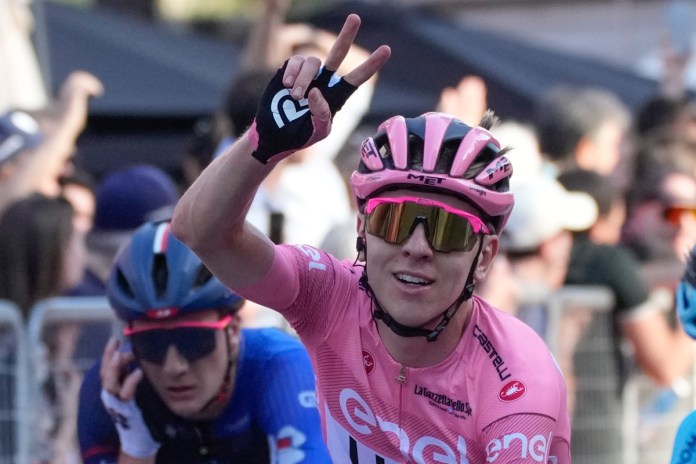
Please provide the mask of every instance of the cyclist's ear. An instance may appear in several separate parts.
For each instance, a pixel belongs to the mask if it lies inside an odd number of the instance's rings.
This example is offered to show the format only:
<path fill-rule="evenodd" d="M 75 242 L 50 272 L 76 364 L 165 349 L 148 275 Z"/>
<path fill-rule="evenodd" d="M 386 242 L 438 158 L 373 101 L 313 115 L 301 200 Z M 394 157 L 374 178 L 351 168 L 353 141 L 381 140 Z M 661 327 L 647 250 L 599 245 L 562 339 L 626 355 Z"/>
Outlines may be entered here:
<path fill-rule="evenodd" d="M 228 345 L 230 350 L 230 354 L 235 358 L 239 352 L 240 333 L 241 327 L 241 318 L 238 313 L 233 315 L 233 318 L 231 322 L 225 330 L 224 334 L 228 339 Z"/>
<path fill-rule="evenodd" d="M 235 336 L 238 337 L 241 329 L 241 318 L 239 314 L 239 312 L 238 312 L 233 315 L 233 316 L 232 320 L 229 325 L 228 328 L 230 333 Z"/>
<path fill-rule="evenodd" d="M 356 231 L 359 237 L 364 237 L 365 233 L 365 217 L 363 213 L 359 212 L 357 215 L 356 224 Z"/>
<path fill-rule="evenodd" d="M 476 283 L 483 282 L 491 268 L 494 258 L 498 254 L 499 244 L 499 237 L 496 235 L 484 235 L 480 236 L 483 241 L 481 252 L 479 256 L 474 274 L 474 282 Z"/>

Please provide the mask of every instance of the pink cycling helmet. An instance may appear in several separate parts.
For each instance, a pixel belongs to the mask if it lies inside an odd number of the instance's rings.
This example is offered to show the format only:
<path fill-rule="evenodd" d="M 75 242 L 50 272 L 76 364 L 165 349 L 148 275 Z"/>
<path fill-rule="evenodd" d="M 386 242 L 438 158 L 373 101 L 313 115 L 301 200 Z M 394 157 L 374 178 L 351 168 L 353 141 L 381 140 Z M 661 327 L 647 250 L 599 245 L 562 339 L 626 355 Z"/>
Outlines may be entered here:
<path fill-rule="evenodd" d="M 414 118 L 395 116 L 380 124 L 376 135 L 365 140 L 361 147 L 361 164 L 351 177 L 352 190 L 360 202 L 385 190 L 400 188 L 412 188 L 450 194 L 460 197 L 477 207 L 497 233 L 501 232 L 511 212 L 514 202 L 513 194 L 509 190 L 509 179 L 512 173 L 512 165 L 504 155 L 507 149 L 501 149 L 500 144 L 488 130 L 497 120 L 490 110 L 484 116 L 479 126 L 471 127 L 451 115 L 433 112 Z"/>

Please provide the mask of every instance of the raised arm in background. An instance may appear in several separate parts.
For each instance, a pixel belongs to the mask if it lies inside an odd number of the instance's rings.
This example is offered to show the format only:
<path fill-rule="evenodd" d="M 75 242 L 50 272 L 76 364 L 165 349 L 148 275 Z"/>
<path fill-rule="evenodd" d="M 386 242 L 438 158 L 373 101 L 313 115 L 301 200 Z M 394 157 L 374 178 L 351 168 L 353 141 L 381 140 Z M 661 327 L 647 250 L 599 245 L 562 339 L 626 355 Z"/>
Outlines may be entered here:
<path fill-rule="evenodd" d="M 4 210 L 11 202 L 36 192 L 54 196 L 59 191 L 58 178 L 75 150 L 76 140 L 86 126 L 89 97 L 102 95 L 103 89 L 102 83 L 93 75 L 84 71 L 76 71 L 71 73 L 62 86 L 58 97 L 41 117 L 43 140 L 39 145 L 17 159 L 17 163 L 12 172 L 0 182 L 0 211 Z"/>

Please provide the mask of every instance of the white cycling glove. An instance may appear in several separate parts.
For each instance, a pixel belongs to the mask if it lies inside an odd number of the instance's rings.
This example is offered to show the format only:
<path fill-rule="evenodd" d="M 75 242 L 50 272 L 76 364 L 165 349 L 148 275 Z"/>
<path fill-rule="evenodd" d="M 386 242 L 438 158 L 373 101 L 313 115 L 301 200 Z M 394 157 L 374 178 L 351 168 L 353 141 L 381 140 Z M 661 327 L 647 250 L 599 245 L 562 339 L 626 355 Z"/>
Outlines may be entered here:
<path fill-rule="evenodd" d="M 117 429 L 121 445 L 121 450 L 130 456 L 135 458 L 142 459 L 154 456 L 157 452 L 160 446 L 158 442 L 154 440 L 145 422 L 141 411 L 134 399 L 125 402 L 113 395 L 104 388 L 102 388 L 100 397 L 102 401 L 113 421 Z"/>

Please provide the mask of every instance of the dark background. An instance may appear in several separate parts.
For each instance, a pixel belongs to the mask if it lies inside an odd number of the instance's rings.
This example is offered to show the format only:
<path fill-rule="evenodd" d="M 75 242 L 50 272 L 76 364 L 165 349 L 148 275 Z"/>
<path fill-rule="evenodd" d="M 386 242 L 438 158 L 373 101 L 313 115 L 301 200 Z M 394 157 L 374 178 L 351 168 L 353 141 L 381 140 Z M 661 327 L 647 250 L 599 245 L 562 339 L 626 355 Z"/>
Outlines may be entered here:
<path fill-rule="evenodd" d="M 240 43 L 126 15 L 97 9 L 81 9 L 49 2 L 44 4 L 42 13 L 45 20 L 47 77 L 54 90 L 74 69 L 86 69 L 104 81 L 105 95 L 92 101 L 88 128 L 79 140 L 78 164 L 99 177 L 115 169 L 139 162 L 154 163 L 174 174 L 195 121 L 215 111 L 230 79 L 235 75 L 240 55 Z M 465 74 L 476 74 L 487 82 L 489 106 L 505 119 L 528 120 L 534 104 L 549 88 L 559 84 L 598 86 L 612 90 L 631 108 L 635 109 L 658 91 L 657 82 L 642 78 L 629 71 L 591 59 L 573 56 L 526 44 L 500 35 L 450 22 L 423 9 L 401 7 L 385 2 L 352 1 L 343 3 L 307 18 L 295 18 L 337 32 L 349 12 L 361 14 L 363 24 L 356 42 L 370 50 L 383 43 L 392 46 L 392 58 L 381 72 L 371 110 L 364 120 L 364 124 L 375 124 L 395 114 L 416 115 L 434 108 L 443 87 L 456 84 Z"/>

